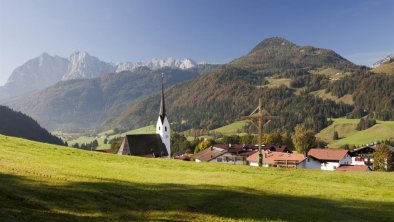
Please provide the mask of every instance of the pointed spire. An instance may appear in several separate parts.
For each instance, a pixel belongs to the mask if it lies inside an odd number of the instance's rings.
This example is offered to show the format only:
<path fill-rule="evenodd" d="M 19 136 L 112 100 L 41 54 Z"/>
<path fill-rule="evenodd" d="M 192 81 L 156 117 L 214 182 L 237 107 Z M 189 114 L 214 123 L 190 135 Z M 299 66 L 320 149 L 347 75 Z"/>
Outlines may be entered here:
<path fill-rule="evenodd" d="M 162 72 L 162 77 L 161 92 L 161 102 L 159 115 L 162 122 L 163 122 L 166 115 L 165 105 L 164 96 L 164 90 L 163 83 L 164 75 Z"/>

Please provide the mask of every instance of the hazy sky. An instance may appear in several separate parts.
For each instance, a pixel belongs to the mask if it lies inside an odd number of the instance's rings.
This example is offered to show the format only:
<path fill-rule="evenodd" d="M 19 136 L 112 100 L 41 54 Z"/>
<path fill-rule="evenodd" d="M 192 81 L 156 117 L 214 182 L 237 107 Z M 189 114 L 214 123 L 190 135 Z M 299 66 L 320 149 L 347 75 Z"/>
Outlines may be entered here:
<path fill-rule="evenodd" d="M 111 0 L 0 0 L 0 85 L 4 84 L 13 69 L 43 52 L 67 57 L 74 51 L 85 51 L 105 61 L 113 62 L 128 61 L 144 61 L 155 57 L 160 58 L 172 57 L 177 58 L 189 57 L 197 61 L 206 61 L 212 63 L 224 63 L 245 54 L 259 42 L 267 37 L 280 36 L 301 45 L 311 45 L 334 50 L 355 63 L 369 65 L 394 51 L 394 0 L 357 0 L 285 1 L 277 0 L 267 1 L 237 0 L 143 0 L 139 1 Z"/>

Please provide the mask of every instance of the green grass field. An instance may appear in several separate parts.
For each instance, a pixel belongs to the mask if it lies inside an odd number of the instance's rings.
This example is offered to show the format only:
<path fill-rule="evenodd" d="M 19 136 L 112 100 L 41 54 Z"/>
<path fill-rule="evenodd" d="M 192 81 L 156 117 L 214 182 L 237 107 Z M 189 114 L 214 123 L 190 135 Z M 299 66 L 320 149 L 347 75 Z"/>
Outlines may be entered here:
<path fill-rule="evenodd" d="M 377 124 L 366 130 L 358 131 L 355 129 L 360 119 L 350 119 L 340 118 L 338 119 L 333 119 L 334 123 L 321 131 L 315 136 L 320 138 L 329 143 L 329 147 L 335 148 L 345 144 L 349 144 L 360 145 L 371 143 L 387 139 L 394 139 L 394 121 L 377 121 Z M 332 138 L 335 130 L 338 132 L 340 139 L 335 141 Z"/>
<path fill-rule="evenodd" d="M 15 221 L 165 221 L 391 221 L 394 216 L 394 173 L 374 172 L 326 172 L 314 170 L 290 170 L 207 163 L 185 162 L 167 159 L 152 159 L 92 152 L 29 141 L 0 135 L 0 217 L 2 222 Z"/>
<path fill-rule="evenodd" d="M 223 134 L 224 135 L 234 135 L 245 134 L 243 133 L 239 133 L 243 131 L 243 128 L 246 124 L 247 126 L 247 121 L 237 121 L 235 122 L 221 127 L 213 130 L 212 131 Z"/>

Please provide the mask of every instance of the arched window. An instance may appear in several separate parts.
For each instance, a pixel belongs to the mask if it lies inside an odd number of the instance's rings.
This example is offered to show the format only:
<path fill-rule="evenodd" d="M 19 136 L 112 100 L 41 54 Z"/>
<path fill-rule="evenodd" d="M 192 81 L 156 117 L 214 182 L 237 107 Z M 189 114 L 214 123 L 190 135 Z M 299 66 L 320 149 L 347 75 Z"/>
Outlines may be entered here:
<path fill-rule="evenodd" d="M 159 131 L 161 129 L 159 125 Z"/>
<path fill-rule="evenodd" d="M 167 127 L 165 127 L 165 132 L 167 132 Z"/>

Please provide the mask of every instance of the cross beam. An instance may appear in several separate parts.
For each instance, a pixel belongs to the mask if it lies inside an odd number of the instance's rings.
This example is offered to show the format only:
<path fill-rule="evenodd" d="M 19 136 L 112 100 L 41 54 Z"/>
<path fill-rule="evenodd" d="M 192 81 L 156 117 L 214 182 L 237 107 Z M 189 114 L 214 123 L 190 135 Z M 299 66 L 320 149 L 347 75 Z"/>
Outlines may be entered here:
<path fill-rule="evenodd" d="M 262 108 L 262 102 L 260 98 L 259 99 L 259 106 L 248 116 L 243 116 L 240 118 L 247 120 L 249 120 L 258 130 L 258 135 L 259 133 L 258 139 L 259 157 L 258 159 L 259 165 L 261 168 L 263 163 L 262 146 L 262 139 L 263 127 L 271 121 L 271 120 L 280 119 L 280 117 L 278 116 L 273 116 L 268 113 L 269 112 Z M 264 124 L 263 125 L 263 120 L 269 120 Z M 253 121 L 257 120 L 258 122 L 257 124 Z"/>

